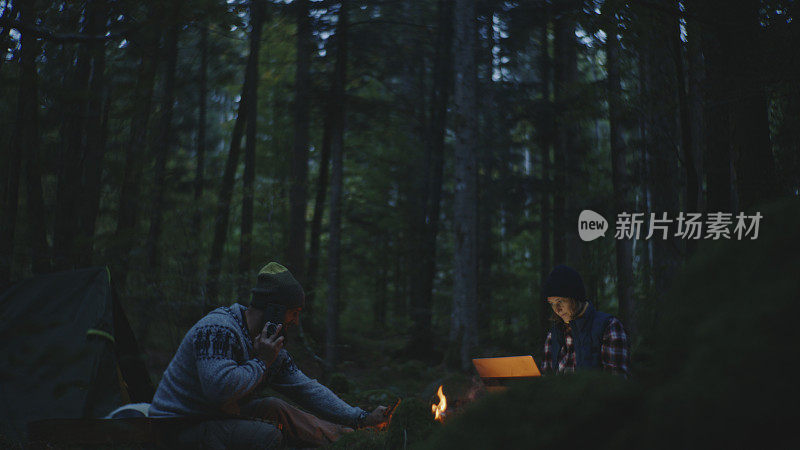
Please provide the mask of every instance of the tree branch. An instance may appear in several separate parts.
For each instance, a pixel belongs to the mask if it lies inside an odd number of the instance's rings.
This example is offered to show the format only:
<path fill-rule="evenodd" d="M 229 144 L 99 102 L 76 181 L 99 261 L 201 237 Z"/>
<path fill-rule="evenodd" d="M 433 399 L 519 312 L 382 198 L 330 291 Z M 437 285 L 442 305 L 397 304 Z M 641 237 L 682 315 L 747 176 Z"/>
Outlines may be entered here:
<path fill-rule="evenodd" d="M 126 37 L 131 33 L 135 31 L 143 25 L 138 24 L 127 29 L 114 33 L 110 33 L 106 35 L 93 35 L 81 33 L 58 33 L 43 27 L 35 26 L 24 24 L 19 21 L 6 18 L 0 18 L 0 26 L 4 27 L 13 28 L 24 34 L 29 33 L 39 38 L 50 41 L 63 42 L 91 42 L 101 40 L 113 40 Z"/>

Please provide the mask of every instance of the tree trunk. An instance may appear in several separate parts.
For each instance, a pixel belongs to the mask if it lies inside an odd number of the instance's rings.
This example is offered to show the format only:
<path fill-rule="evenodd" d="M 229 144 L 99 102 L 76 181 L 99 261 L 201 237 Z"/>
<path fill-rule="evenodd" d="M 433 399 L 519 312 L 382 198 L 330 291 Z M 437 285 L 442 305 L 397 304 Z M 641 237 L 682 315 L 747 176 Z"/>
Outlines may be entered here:
<path fill-rule="evenodd" d="M 207 279 L 207 301 L 212 304 L 218 300 L 219 290 L 219 280 L 224 247 L 227 234 L 230 212 L 230 204 L 232 196 L 235 176 L 239 162 L 239 154 L 241 150 L 241 143 L 245 125 L 248 99 L 250 90 L 249 85 L 255 81 L 250 79 L 250 70 L 246 70 L 236 119 L 232 133 L 231 142 L 222 180 L 218 193 L 214 230 L 214 237 L 212 242 Z M 255 55 L 251 53 L 248 58 L 248 66 L 249 68 Z"/>
<path fill-rule="evenodd" d="M 167 160 L 175 139 L 172 120 L 175 98 L 176 70 L 178 53 L 179 15 L 182 3 L 178 0 L 172 7 L 171 15 L 166 36 L 166 54 L 167 62 L 165 75 L 162 111 L 159 128 L 160 134 L 155 146 L 154 188 L 150 227 L 146 244 L 146 250 L 149 275 L 153 283 L 157 283 L 160 278 L 160 242 L 164 210 L 164 197 L 167 190 L 166 168 Z"/>
<path fill-rule="evenodd" d="M 455 80 L 454 110 L 455 158 L 454 225 L 454 276 L 451 339 L 459 350 L 461 370 L 468 370 L 473 349 L 477 344 L 477 194 L 476 190 L 477 174 L 476 156 L 477 74 L 475 51 L 475 43 L 477 36 L 476 7 L 475 0 L 459 0 L 455 2 L 454 17 L 454 58 Z"/>
<path fill-rule="evenodd" d="M 759 16 L 760 2 L 755 0 L 739 1 L 732 5 L 725 3 L 723 16 L 725 29 L 724 33 L 725 49 L 735 71 L 727 75 L 733 77 L 735 85 L 732 118 L 732 140 L 734 148 L 738 198 L 743 211 L 781 195 L 781 190 L 776 173 L 775 164 L 770 137 L 769 106 L 768 94 L 765 87 L 767 78 L 763 72 L 763 56 L 766 50 L 762 48 L 763 32 Z"/>
<path fill-rule="evenodd" d="M 610 140 L 615 213 L 632 212 L 632 203 L 630 199 L 631 188 L 629 182 L 627 163 L 627 150 L 622 127 L 623 119 L 625 115 L 619 66 L 620 48 L 618 37 L 618 25 L 616 19 L 616 12 L 612 7 L 602 13 L 606 20 L 606 45 L 608 81 L 607 91 L 609 112 Z M 635 313 L 633 275 L 633 258 L 632 239 L 616 239 L 616 250 L 617 288 L 619 311 L 619 315 L 630 333 L 634 333 L 637 328 Z"/>
<path fill-rule="evenodd" d="M 581 139 L 582 128 L 579 118 L 573 117 L 581 111 L 577 105 L 580 101 L 577 92 L 580 82 L 577 61 L 578 44 L 575 34 L 577 19 L 583 12 L 583 3 L 578 0 L 565 1 L 561 13 L 562 24 L 558 29 L 561 34 L 556 56 L 560 69 L 561 102 L 559 116 L 561 137 L 558 141 L 562 144 L 560 149 L 563 184 L 557 184 L 564 195 L 561 208 L 561 228 L 556 230 L 562 240 L 563 262 L 579 268 L 588 268 L 587 247 L 582 245 L 575 230 L 581 200 L 578 195 L 580 182 L 576 181 L 587 178 L 582 165 L 586 158 L 587 149 Z M 592 276 L 585 270 L 585 276 Z"/>
<path fill-rule="evenodd" d="M 116 248 L 112 253 L 117 262 L 111 266 L 112 276 L 119 291 L 123 293 L 127 282 L 128 272 L 130 266 L 131 250 L 139 242 L 136 231 L 141 200 L 140 196 L 143 156 L 147 153 L 148 131 L 153 105 L 153 96 L 158 60 L 157 52 L 162 28 L 158 23 L 159 8 L 151 8 L 147 19 L 155 24 L 151 27 L 142 28 L 141 34 L 132 36 L 133 48 L 141 48 L 141 61 L 139 66 L 135 88 L 132 98 L 133 108 L 131 115 L 129 139 L 125 148 L 125 165 L 120 193 L 114 242 Z"/>
<path fill-rule="evenodd" d="M 704 126 L 702 85 L 704 77 L 704 64 L 702 50 L 702 36 L 696 15 L 696 9 L 693 2 L 687 4 L 686 24 L 687 32 L 688 88 L 688 94 L 690 133 L 692 137 L 691 153 L 695 167 L 698 186 L 696 203 L 698 212 L 705 210 L 705 201 L 703 184 L 704 170 L 703 152 L 705 147 L 704 142 Z M 696 247 L 696 242 L 687 243 L 687 251 L 693 252 Z"/>
<path fill-rule="evenodd" d="M 705 27 L 706 32 L 703 38 L 703 52 L 706 61 L 705 102 L 704 116 L 706 123 L 706 151 L 705 160 L 707 191 L 707 212 L 733 212 L 732 190 L 731 155 L 730 109 L 727 99 L 733 89 L 730 74 L 735 68 L 729 66 L 723 35 L 717 23 L 716 11 L 710 2 L 696 2 L 699 18 L 702 22 L 711 21 L 712 25 Z"/>
<path fill-rule="evenodd" d="M 287 252 L 289 269 L 298 277 L 298 281 L 303 285 L 305 276 L 305 247 L 307 192 L 308 175 L 310 90 L 311 85 L 310 70 L 312 50 L 311 40 L 312 34 L 308 0 L 298 0 L 295 4 L 296 10 L 297 37 L 296 46 L 297 62 L 295 74 L 294 125 L 294 144 L 291 157 L 289 242 Z"/>
<path fill-rule="evenodd" d="M 207 144 L 206 128 L 207 122 L 207 108 L 208 86 L 207 74 L 208 70 L 208 24 L 205 20 L 200 27 L 200 39 L 199 43 L 200 59 L 198 86 L 197 148 L 197 161 L 195 170 L 194 189 L 194 197 L 195 209 L 192 221 L 192 229 L 197 233 L 201 233 L 203 224 L 203 210 L 202 201 L 205 184 L 205 160 Z M 192 295 L 196 297 L 201 295 L 201 284 L 202 276 L 198 273 L 199 265 L 199 251 L 200 245 L 191 245 L 189 251 L 190 277 L 193 281 L 190 288 Z M 202 310 L 205 310 L 205 303 Z"/>
<path fill-rule="evenodd" d="M 337 48 L 337 55 L 335 69 L 333 104 L 335 109 L 334 116 L 335 120 L 332 126 L 331 179 L 330 220 L 328 272 L 328 292 L 326 318 L 326 353 L 325 357 L 326 367 L 329 372 L 334 368 L 337 362 L 338 317 L 339 313 L 338 309 L 341 292 L 340 273 L 342 192 L 343 184 L 343 161 L 346 102 L 345 90 L 348 40 L 348 0 L 343 0 L 340 7 L 336 36 Z"/>
<path fill-rule="evenodd" d="M 238 298 L 242 299 L 249 298 L 250 270 L 252 255 L 252 242 L 254 195 L 255 161 L 257 130 L 258 72 L 258 57 L 260 49 L 261 33 L 264 16 L 264 5 L 261 0 L 256 0 L 251 3 L 251 14 L 252 28 L 250 38 L 250 54 L 254 56 L 249 62 L 247 69 L 250 73 L 250 79 L 247 109 L 245 155 L 244 162 L 242 215 L 240 245 Z"/>
<path fill-rule="evenodd" d="M 11 141 L 7 147 L 7 154 L 3 156 L 6 169 L 1 182 L 2 191 L 0 217 L 0 267 L 0 291 L 11 283 L 11 276 L 14 260 L 13 255 L 19 197 L 19 176 L 24 144 L 17 141 L 23 138 L 20 129 L 15 129 L 11 137 Z M 20 77 L 20 91 L 18 95 L 17 120 L 22 120 L 22 115 L 28 100 L 22 90 L 24 77 Z M 7 48 L 7 38 L 10 28 L 6 26 L 0 35 L 0 44 L 2 51 L 0 55 L 0 70 L 5 59 Z M 2 17 L 14 18 L 16 14 L 12 5 L 10 10 L 7 4 Z"/>
<path fill-rule="evenodd" d="M 78 45 L 76 49 L 75 64 L 72 72 L 67 78 L 67 89 L 69 93 L 64 100 L 66 104 L 62 113 L 64 115 L 61 130 L 62 143 L 57 154 L 57 183 L 53 233 L 53 254 L 54 266 L 56 270 L 74 269 L 77 265 L 77 254 L 83 238 L 79 222 L 80 215 L 76 213 L 82 203 L 82 176 L 85 161 L 84 154 L 84 138 L 87 133 L 87 112 L 90 78 L 92 74 L 92 62 L 90 53 L 86 45 Z M 83 15 L 83 32 L 88 33 L 91 22 L 88 8 Z"/>
<path fill-rule="evenodd" d="M 650 68 L 647 60 L 644 56 L 645 51 L 641 50 L 638 59 L 638 94 L 639 102 L 637 106 L 639 110 L 637 122 L 641 145 L 638 157 L 638 170 L 636 176 L 637 182 L 641 189 L 641 201 L 637 197 L 636 210 L 646 212 L 651 210 L 651 204 L 652 184 L 650 176 L 650 165 L 649 160 L 650 144 L 649 128 L 652 114 L 648 102 L 646 101 Z M 641 240 L 642 246 L 641 255 L 642 267 L 640 271 L 643 285 L 646 293 L 652 292 L 652 265 L 652 240 Z"/>
<path fill-rule="evenodd" d="M 569 93 L 573 86 L 574 81 L 570 67 L 571 54 L 575 45 L 574 30 L 574 24 L 571 16 L 572 0 L 559 3 L 559 10 L 555 16 L 554 23 L 554 108 L 555 114 L 554 147 L 554 161 L 555 165 L 554 180 L 554 185 L 558 186 L 553 195 L 553 264 L 575 263 L 568 260 L 567 243 L 568 208 L 566 194 L 570 192 L 570 185 L 571 177 L 567 176 L 569 160 L 568 154 L 571 149 L 571 124 L 566 117 L 567 115 Z"/>
<path fill-rule="evenodd" d="M 494 28 L 495 9 L 489 6 L 479 26 L 479 34 L 487 37 L 485 46 L 478 43 L 484 63 L 483 81 L 476 82 L 476 98 L 480 98 L 478 113 L 482 118 L 476 118 L 476 123 L 482 123 L 483 132 L 476 135 L 481 150 L 480 156 L 476 156 L 477 241 L 477 278 L 476 317 L 491 318 L 494 308 L 492 283 L 492 263 L 495 257 L 495 244 L 492 233 L 493 224 L 499 221 L 500 237 L 501 242 L 506 225 L 502 200 L 497 202 L 498 196 L 492 191 L 492 177 L 497 169 L 500 179 L 504 178 L 505 168 L 496 164 L 497 154 L 502 144 L 497 142 L 503 133 L 498 128 L 499 120 L 496 113 L 495 87 L 493 78 L 495 69 L 494 47 L 500 43 Z M 478 332 L 489 332 L 489 320 L 478 321 Z"/>
<path fill-rule="evenodd" d="M 199 202 L 203 195 L 204 183 L 205 158 L 207 143 L 206 131 L 207 117 L 207 108 L 208 86 L 207 80 L 208 64 L 208 23 L 202 23 L 200 31 L 200 56 L 198 106 L 197 145 L 197 162 L 195 174 L 194 191 L 194 201 Z M 195 224 L 194 229 L 199 230 L 202 218 L 199 208 L 194 220 Z"/>
<path fill-rule="evenodd" d="M 539 57 L 542 103 L 546 107 L 539 125 L 541 169 L 540 175 L 543 188 L 540 193 L 540 293 L 553 266 L 553 262 L 551 254 L 551 242 L 553 231 L 551 227 L 552 214 L 551 205 L 552 188 L 551 177 L 551 150 L 553 142 L 554 120 L 550 85 L 552 81 L 551 66 L 551 61 L 549 53 L 549 38 L 550 8 L 546 5 L 542 18 Z M 542 333 L 542 342 L 544 342 L 548 328 L 549 307 L 542 300 L 541 296 L 537 293 L 532 296 L 537 303 L 539 316 L 539 323 Z"/>
<path fill-rule="evenodd" d="M 388 289 L 389 281 L 388 273 L 390 264 L 388 238 L 385 234 L 378 238 L 381 251 L 379 266 L 378 270 L 379 276 L 376 277 L 375 284 L 376 289 L 374 306 L 375 324 L 376 329 L 385 329 L 387 323 L 386 319 L 387 313 L 387 308 L 389 301 Z"/>
<path fill-rule="evenodd" d="M 645 92 L 650 121 L 648 125 L 649 170 L 652 192 L 652 203 L 649 211 L 659 220 L 665 212 L 668 219 L 676 219 L 680 205 L 678 196 L 680 177 L 677 155 L 679 150 L 676 145 L 680 140 L 677 127 L 678 108 L 676 87 L 677 75 L 671 52 L 679 51 L 674 46 L 674 18 L 669 15 L 658 14 L 650 17 L 653 25 L 648 32 L 647 47 L 645 55 L 649 69 L 647 75 Z M 682 260 L 681 242 L 674 237 L 675 229 L 670 226 L 667 238 L 663 239 L 662 234 L 654 234 L 649 240 L 653 246 L 653 274 L 658 304 L 662 301 Z M 661 308 L 657 304 L 656 311 Z"/>
<path fill-rule="evenodd" d="M 423 233 L 419 255 L 419 269 L 414 281 L 417 287 L 411 301 L 411 315 L 415 326 L 408 348 L 411 354 L 424 357 L 430 351 L 433 340 L 432 326 L 431 322 L 434 280 L 436 273 L 436 256 L 443 174 L 447 107 L 451 82 L 452 60 L 453 11 L 451 1 L 439 0 L 437 7 L 437 33 L 429 116 L 428 135 L 426 142 L 426 165 L 429 169 L 424 188 L 427 192 L 423 206 L 422 223 L 420 227 Z"/>
<path fill-rule="evenodd" d="M 45 227 L 45 215 L 41 179 L 38 119 L 39 100 L 38 95 L 38 78 L 36 66 L 36 59 L 41 52 L 41 45 L 32 33 L 23 32 L 21 39 L 20 74 L 20 85 L 17 110 L 16 133 L 12 152 L 17 155 L 25 155 L 26 194 L 27 212 L 27 241 L 31 256 L 33 273 L 44 273 L 50 271 L 50 260 Z M 37 13 L 35 1 L 27 5 L 19 3 L 20 19 L 23 24 L 34 24 Z"/>
<path fill-rule="evenodd" d="M 105 40 L 96 40 L 88 45 L 92 63 L 86 122 L 86 141 L 84 153 L 85 160 L 82 192 L 86 197 L 80 210 L 79 231 L 82 238 L 77 249 L 76 262 L 79 267 L 89 266 L 92 262 L 95 223 L 99 212 L 103 163 L 106 151 L 107 125 L 107 118 L 110 94 L 107 90 L 105 75 Z M 93 0 L 87 8 L 88 14 L 87 30 L 91 34 L 104 36 L 107 17 L 107 6 L 105 0 Z"/>
<path fill-rule="evenodd" d="M 308 270 L 305 284 L 306 294 L 306 304 L 304 312 L 304 323 L 306 328 L 315 340 L 321 340 L 321 331 L 317 324 L 319 320 L 315 315 L 315 307 L 314 302 L 317 296 L 318 286 L 318 276 L 320 256 L 320 240 L 322 232 L 322 220 L 328 186 L 332 133 L 333 113 L 334 109 L 330 100 L 326 100 L 325 107 L 325 114 L 318 176 L 313 214 L 310 230 L 310 242 L 308 258 Z"/>
<path fill-rule="evenodd" d="M 677 85 L 681 139 L 681 151 L 686 177 L 686 185 L 684 193 L 686 212 L 694 212 L 698 210 L 698 199 L 700 187 L 693 151 L 694 146 L 693 141 L 689 102 L 686 79 L 687 75 L 685 68 L 683 44 L 681 38 L 681 20 L 675 20 L 672 36 L 673 58 L 675 62 L 675 69 Z M 681 17 L 677 2 L 674 4 L 677 17 Z M 695 245 L 694 241 L 687 242 Z"/>

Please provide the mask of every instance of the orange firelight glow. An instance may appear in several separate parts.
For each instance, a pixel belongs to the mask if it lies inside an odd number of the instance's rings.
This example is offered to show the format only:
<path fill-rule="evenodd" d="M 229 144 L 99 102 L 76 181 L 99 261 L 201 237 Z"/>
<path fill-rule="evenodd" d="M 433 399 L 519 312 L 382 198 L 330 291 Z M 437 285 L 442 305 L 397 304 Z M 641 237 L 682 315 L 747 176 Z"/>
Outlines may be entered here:
<path fill-rule="evenodd" d="M 444 414 L 447 407 L 447 403 L 445 395 L 443 393 L 443 387 L 441 384 L 438 389 L 437 394 L 439 398 L 439 404 L 432 404 L 432 411 L 434 414 L 434 419 L 441 422 L 444 418 Z"/>

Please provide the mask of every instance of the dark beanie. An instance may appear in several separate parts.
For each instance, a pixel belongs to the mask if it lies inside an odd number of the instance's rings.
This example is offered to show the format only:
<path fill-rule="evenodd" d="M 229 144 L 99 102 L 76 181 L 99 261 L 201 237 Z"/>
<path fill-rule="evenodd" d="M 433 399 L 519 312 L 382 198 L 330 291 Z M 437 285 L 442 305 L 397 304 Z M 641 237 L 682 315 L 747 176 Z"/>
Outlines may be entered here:
<path fill-rule="evenodd" d="M 251 306 L 260 309 L 264 309 L 268 303 L 275 303 L 283 305 L 288 309 L 303 307 L 304 305 L 305 294 L 300 284 L 292 275 L 287 268 L 276 262 L 270 262 L 259 271 L 256 287 L 251 290 L 252 294 Z"/>
<path fill-rule="evenodd" d="M 582 279 L 578 272 L 571 268 L 565 265 L 558 265 L 552 271 L 546 279 L 543 290 L 545 302 L 548 297 L 565 297 L 574 299 L 582 302 L 586 300 L 586 293 L 584 284 Z"/>

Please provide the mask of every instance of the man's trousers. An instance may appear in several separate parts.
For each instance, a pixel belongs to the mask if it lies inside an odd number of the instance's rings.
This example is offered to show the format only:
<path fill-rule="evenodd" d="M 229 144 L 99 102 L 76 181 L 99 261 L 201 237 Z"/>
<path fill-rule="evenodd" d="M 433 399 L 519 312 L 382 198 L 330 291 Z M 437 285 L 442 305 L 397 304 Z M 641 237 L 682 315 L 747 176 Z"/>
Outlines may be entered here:
<path fill-rule="evenodd" d="M 351 429 L 320 419 L 293 406 L 280 399 L 269 397 L 254 400 L 242 406 L 240 417 L 232 418 L 206 420 L 190 427 L 180 433 L 177 437 L 180 445 L 184 447 L 208 449 L 272 449 L 284 446 L 301 447 L 320 447 L 334 442 Z"/>

